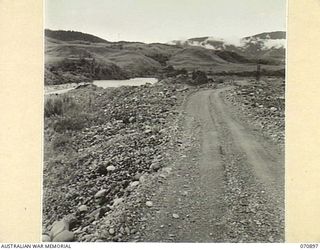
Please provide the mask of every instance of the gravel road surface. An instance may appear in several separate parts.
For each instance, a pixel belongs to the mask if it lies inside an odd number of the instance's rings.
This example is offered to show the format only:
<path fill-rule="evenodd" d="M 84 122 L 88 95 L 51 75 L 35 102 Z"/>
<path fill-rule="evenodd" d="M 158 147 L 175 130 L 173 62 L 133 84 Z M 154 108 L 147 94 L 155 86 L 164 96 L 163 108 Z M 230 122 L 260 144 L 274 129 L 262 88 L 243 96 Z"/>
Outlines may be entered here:
<path fill-rule="evenodd" d="M 152 200 L 153 206 L 150 210 L 153 215 L 153 219 L 147 221 L 140 241 L 165 242 L 284 242 L 284 156 L 277 146 L 268 141 L 251 128 L 240 121 L 239 116 L 231 105 L 226 104 L 219 94 L 228 88 L 219 89 L 198 91 L 189 97 L 184 109 L 185 114 L 182 128 L 182 135 L 180 145 L 177 149 L 179 156 L 172 164 L 172 172 L 165 183 L 155 192 Z"/>

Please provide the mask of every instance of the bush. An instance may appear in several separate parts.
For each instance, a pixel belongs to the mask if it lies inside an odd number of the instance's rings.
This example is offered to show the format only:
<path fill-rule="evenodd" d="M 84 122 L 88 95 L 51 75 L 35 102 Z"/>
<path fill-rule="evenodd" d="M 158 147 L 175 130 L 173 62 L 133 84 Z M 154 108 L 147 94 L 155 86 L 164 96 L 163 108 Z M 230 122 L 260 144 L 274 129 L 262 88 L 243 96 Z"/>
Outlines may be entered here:
<path fill-rule="evenodd" d="M 72 109 L 76 107 L 76 105 L 72 99 L 73 98 L 63 95 L 59 95 L 61 96 L 48 97 L 48 98 L 45 102 L 44 109 L 44 113 L 45 117 L 48 117 L 56 115 L 63 115 L 67 110 Z"/>
<path fill-rule="evenodd" d="M 58 117 L 53 124 L 53 128 L 55 131 L 60 133 L 69 130 L 80 130 L 85 127 L 89 119 L 88 120 L 88 115 L 87 115 L 83 113 L 78 113 L 80 114 L 67 115 L 62 117 Z"/>
<path fill-rule="evenodd" d="M 194 71 L 192 74 L 192 78 L 197 85 L 200 84 L 204 84 L 208 82 L 208 79 L 206 73 L 202 71 Z"/>
<path fill-rule="evenodd" d="M 188 71 L 184 68 L 180 68 L 182 69 L 176 70 L 176 74 L 179 75 L 188 75 Z"/>

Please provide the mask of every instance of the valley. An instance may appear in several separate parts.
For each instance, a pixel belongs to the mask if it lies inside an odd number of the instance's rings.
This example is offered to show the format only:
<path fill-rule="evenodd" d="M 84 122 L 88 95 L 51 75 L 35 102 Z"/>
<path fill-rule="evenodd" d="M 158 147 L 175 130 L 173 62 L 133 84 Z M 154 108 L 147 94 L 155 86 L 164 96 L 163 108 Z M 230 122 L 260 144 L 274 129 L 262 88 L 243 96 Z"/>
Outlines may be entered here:
<path fill-rule="evenodd" d="M 43 217 L 43 241 L 116 242 L 284 242 L 284 173 L 285 49 L 273 40 L 283 39 L 283 33 L 264 33 L 242 39 L 243 48 L 207 37 L 165 44 L 148 44 L 137 42 L 112 42 L 84 33 L 46 31 L 45 72 L 45 87 L 51 91 L 63 91 L 45 96 L 44 117 Z M 100 80 L 126 80 L 139 77 L 158 79 L 153 82 L 134 86 L 102 87 L 94 83 Z M 257 72 L 257 64 L 261 65 L 261 71 Z"/>
<path fill-rule="evenodd" d="M 259 35 L 243 39 L 247 43 L 243 43 L 241 47 L 225 44 L 220 41 L 214 41 L 206 39 L 198 40 L 197 44 L 186 42 L 182 44 L 178 42 L 171 42 L 167 44 L 155 43 L 147 44 L 139 42 L 110 42 L 100 39 L 98 43 L 96 39 L 92 39 L 89 34 L 87 40 L 66 40 L 70 32 L 64 31 L 63 36 L 65 40 L 58 40 L 59 36 L 52 31 L 48 30 L 45 39 L 45 85 L 100 80 L 123 79 L 138 77 L 158 77 L 170 72 L 170 69 L 180 70 L 184 69 L 190 71 L 199 70 L 204 71 L 208 74 L 231 75 L 243 74 L 243 72 L 248 76 L 254 76 L 257 68 L 257 63 L 262 64 L 262 74 L 269 76 L 280 76 L 284 77 L 285 47 L 279 47 L 278 40 L 282 41 L 285 36 L 284 32 L 280 32 L 281 36 L 273 37 L 278 39 L 260 40 L 266 36 L 262 33 L 259 41 Z M 212 43 L 221 45 L 212 48 Z M 206 44 L 211 44 L 210 49 L 206 48 Z M 86 36 L 81 33 L 80 37 Z"/>

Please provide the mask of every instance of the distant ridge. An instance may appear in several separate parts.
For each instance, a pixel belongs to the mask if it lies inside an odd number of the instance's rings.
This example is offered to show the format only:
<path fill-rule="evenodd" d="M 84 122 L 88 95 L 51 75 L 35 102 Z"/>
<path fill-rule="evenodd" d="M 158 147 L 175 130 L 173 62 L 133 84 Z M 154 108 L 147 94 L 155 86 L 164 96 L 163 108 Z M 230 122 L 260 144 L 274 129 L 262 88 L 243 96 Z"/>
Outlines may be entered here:
<path fill-rule="evenodd" d="M 73 41 L 78 40 L 95 43 L 108 43 L 108 41 L 93 35 L 76 31 L 72 31 L 56 30 L 45 29 L 45 36 L 51 38 L 63 41 Z"/>
<path fill-rule="evenodd" d="M 185 40 L 175 40 L 168 43 L 171 44 L 178 45 L 185 48 L 190 47 L 200 47 L 211 50 L 219 50 L 233 52 L 239 55 L 248 59 L 253 59 L 267 61 L 271 63 L 280 64 L 285 64 L 286 31 L 274 31 L 272 32 L 266 32 L 254 35 L 241 38 L 230 38 L 204 37 L 200 37 L 192 38 Z M 230 58 L 230 55 L 227 56 Z"/>
<path fill-rule="evenodd" d="M 152 77 L 163 74 L 170 67 L 177 70 L 183 69 L 188 71 L 199 70 L 208 72 L 212 74 L 236 74 L 240 73 L 251 74 L 256 71 L 257 62 L 263 64 L 263 69 L 271 74 L 280 70 L 284 72 L 285 60 L 285 32 L 268 32 L 236 40 L 216 39 L 212 37 L 201 37 L 164 44 L 158 43 L 129 42 L 125 41 L 110 42 L 93 35 L 80 32 L 60 30 L 56 31 L 45 29 L 45 83 L 49 85 L 71 82 L 80 82 L 93 80 L 124 79 L 136 77 Z"/>
<path fill-rule="evenodd" d="M 249 39 L 253 37 L 263 39 L 286 39 L 286 32 L 284 31 L 276 31 L 272 32 L 266 32 L 258 34 L 251 36 L 246 37 L 243 39 Z"/>

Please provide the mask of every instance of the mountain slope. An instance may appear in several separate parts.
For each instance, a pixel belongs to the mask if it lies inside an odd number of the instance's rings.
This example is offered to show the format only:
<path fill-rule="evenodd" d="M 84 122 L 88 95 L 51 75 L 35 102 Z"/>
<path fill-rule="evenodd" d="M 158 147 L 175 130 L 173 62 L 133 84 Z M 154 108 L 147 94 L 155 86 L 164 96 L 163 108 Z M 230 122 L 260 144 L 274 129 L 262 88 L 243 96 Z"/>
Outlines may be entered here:
<path fill-rule="evenodd" d="M 195 46 L 213 50 L 222 50 L 234 52 L 242 56 L 250 59 L 254 59 L 268 61 L 269 63 L 284 64 L 285 60 L 286 32 L 280 31 L 274 32 L 267 32 L 239 39 L 225 39 L 210 37 L 205 37 L 193 38 L 186 40 L 176 40 L 169 43 L 185 47 Z"/>
<path fill-rule="evenodd" d="M 267 43 L 271 44 L 276 40 L 281 43 L 283 39 L 283 33 L 262 33 L 262 34 L 244 38 L 237 42 L 231 43 L 231 41 L 209 37 L 193 38 L 183 42 L 177 41 L 171 44 L 132 42 L 121 41 L 117 42 L 109 42 L 93 35 L 72 31 L 56 31 L 46 30 L 45 35 L 45 84 L 59 84 L 69 82 L 75 82 L 88 81 L 98 79 L 123 79 L 134 77 L 154 76 L 161 73 L 168 66 L 172 66 L 177 69 L 185 68 L 190 71 L 195 70 L 209 71 L 214 74 L 216 73 L 249 72 L 255 71 L 258 60 L 264 64 L 264 70 L 278 70 L 283 68 L 285 49 L 280 46 L 266 46 Z"/>
<path fill-rule="evenodd" d="M 172 56 L 168 62 L 168 64 L 178 68 L 184 68 L 188 70 L 199 69 L 203 69 L 210 70 L 216 67 L 221 66 L 227 67 L 233 64 L 250 63 L 251 61 L 241 56 L 234 52 L 225 51 L 219 50 L 210 50 L 200 47 L 188 47 L 178 51 L 174 54 Z"/>
<path fill-rule="evenodd" d="M 93 35 L 75 31 L 66 31 L 62 30 L 54 31 L 49 29 L 45 29 L 45 36 L 51 38 L 63 41 L 76 41 L 76 40 L 89 42 L 98 43 L 107 43 L 108 41 Z"/>
<path fill-rule="evenodd" d="M 137 76 L 146 76 L 154 74 L 161 66 L 161 63 L 145 54 L 153 54 L 151 49 L 143 53 L 139 49 L 126 48 L 126 45 L 117 43 L 111 43 L 107 44 L 99 43 L 95 43 L 85 44 L 80 41 L 61 41 L 51 38 L 46 38 L 45 47 L 45 57 L 46 71 L 45 78 L 46 84 L 58 84 L 64 82 L 71 82 L 88 81 L 94 79 L 124 79 Z M 79 76 L 78 80 L 70 76 L 75 75 Z M 91 62 L 89 67 L 87 62 Z M 93 70 L 89 70 L 90 66 Z M 74 70 L 76 68 L 80 70 Z"/>

